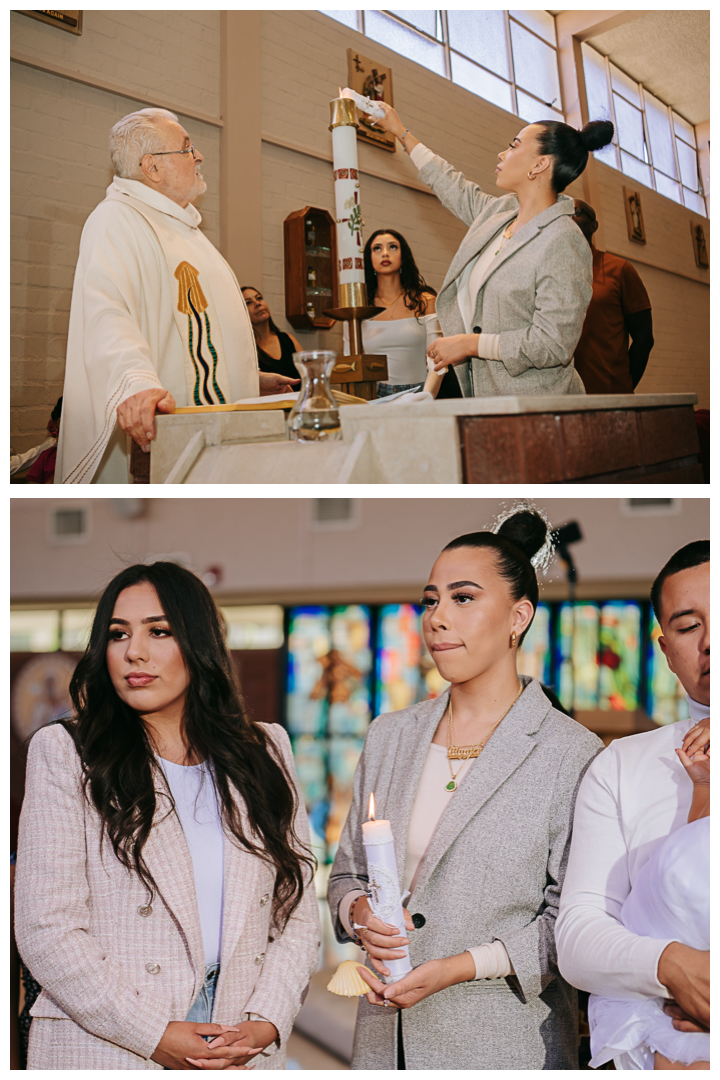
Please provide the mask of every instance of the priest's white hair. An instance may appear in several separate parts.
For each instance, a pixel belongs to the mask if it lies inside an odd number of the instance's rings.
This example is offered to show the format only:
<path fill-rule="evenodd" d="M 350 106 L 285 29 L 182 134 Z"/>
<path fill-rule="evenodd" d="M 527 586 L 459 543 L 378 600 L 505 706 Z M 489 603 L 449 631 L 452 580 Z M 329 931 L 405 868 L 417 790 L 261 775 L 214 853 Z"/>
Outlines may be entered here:
<path fill-rule="evenodd" d="M 111 158 L 115 176 L 131 179 L 137 179 L 142 175 L 139 163 L 145 154 L 156 152 L 164 148 L 165 137 L 158 128 L 158 120 L 167 119 L 178 122 L 178 117 L 168 110 L 161 108 L 146 108 L 127 115 L 117 122 L 111 130 L 109 143 Z"/>

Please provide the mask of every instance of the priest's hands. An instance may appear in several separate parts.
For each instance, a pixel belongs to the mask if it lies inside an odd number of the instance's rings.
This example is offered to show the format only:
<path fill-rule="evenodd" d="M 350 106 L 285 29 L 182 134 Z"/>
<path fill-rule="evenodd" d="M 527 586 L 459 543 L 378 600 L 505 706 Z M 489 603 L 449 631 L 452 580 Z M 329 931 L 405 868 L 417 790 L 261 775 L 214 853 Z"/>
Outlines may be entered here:
<path fill-rule="evenodd" d="M 375 969 L 384 975 L 389 975 L 389 970 L 382 961 L 402 958 L 406 951 L 400 947 L 410 944 L 408 938 L 401 936 L 398 928 L 385 923 L 373 914 L 368 899 L 362 896 L 355 905 L 354 914 L 355 923 L 363 928 L 358 931 L 363 943 L 363 947 L 371 959 Z M 414 930 L 411 915 L 404 909 L 406 931 Z"/>
<path fill-rule="evenodd" d="M 440 338 L 432 342 L 428 347 L 427 354 L 433 364 L 432 370 L 439 372 L 451 365 L 461 364 L 472 356 L 477 356 L 478 334 L 459 334 Z"/>
<path fill-rule="evenodd" d="M 122 431 L 131 436 L 136 443 L 147 453 L 150 449 L 150 443 L 155 437 L 154 417 L 156 412 L 169 413 L 174 411 L 176 404 L 172 394 L 163 388 L 142 390 L 124 400 L 117 408 L 117 421 Z"/>
<path fill-rule="evenodd" d="M 476 972 L 474 959 L 471 953 L 466 952 L 442 959 L 429 961 L 416 968 L 397 983 L 387 986 L 363 969 L 359 969 L 361 975 L 371 988 L 367 995 L 368 1003 L 385 1006 L 387 1002 L 391 1006 L 407 1009 L 435 993 L 457 983 L 474 979 Z"/>
<path fill-rule="evenodd" d="M 297 390 L 301 380 L 291 378 L 277 374 L 260 372 L 259 377 L 260 395 L 263 396 L 284 393 L 288 393 Z"/>

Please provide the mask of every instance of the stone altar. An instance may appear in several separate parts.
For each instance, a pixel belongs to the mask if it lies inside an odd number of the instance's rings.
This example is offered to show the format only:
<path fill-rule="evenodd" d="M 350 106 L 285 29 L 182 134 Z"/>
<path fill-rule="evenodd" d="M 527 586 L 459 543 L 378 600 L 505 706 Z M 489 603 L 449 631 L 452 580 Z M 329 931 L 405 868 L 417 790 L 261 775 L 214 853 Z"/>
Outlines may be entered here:
<path fill-rule="evenodd" d="M 637 394 L 455 399 L 412 404 L 377 404 L 345 406 L 340 410 L 342 441 L 310 446 L 287 442 L 282 411 L 202 413 L 156 416 L 157 435 L 151 451 L 150 483 L 272 483 L 397 483 L 488 484 L 533 483 L 693 484 L 703 482 L 693 410 L 694 394 L 650 395 Z"/>

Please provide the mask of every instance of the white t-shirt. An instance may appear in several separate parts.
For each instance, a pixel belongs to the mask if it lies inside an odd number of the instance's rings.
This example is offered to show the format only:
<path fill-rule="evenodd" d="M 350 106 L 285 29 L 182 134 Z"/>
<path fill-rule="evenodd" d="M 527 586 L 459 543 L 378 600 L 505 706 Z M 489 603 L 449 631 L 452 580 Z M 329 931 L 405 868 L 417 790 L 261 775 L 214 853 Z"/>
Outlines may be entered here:
<path fill-rule="evenodd" d="M 183 766 L 160 758 L 160 762 L 168 782 L 192 860 L 206 965 L 218 963 L 220 959 L 223 904 L 223 834 L 218 803 L 211 773 L 207 763 L 193 766 Z"/>

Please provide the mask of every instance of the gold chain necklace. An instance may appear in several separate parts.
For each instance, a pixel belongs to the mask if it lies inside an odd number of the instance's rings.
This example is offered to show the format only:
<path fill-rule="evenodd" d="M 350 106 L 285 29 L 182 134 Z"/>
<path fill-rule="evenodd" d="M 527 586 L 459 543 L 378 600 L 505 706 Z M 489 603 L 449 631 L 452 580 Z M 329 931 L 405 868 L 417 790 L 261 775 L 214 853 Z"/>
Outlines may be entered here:
<path fill-rule="evenodd" d="M 518 219 L 517 218 L 510 222 L 509 224 L 503 232 L 499 246 L 495 252 L 495 256 L 498 255 L 504 246 L 506 241 L 514 235 L 511 231 L 515 225 Z"/>
<path fill-rule="evenodd" d="M 395 299 L 389 307 L 386 305 L 384 309 L 386 312 L 390 312 L 395 306 L 401 298 L 405 297 L 405 291 L 403 290 Z"/>
<path fill-rule="evenodd" d="M 462 746 L 454 746 L 453 728 L 452 701 L 450 697 L 448 708 L 448 724 L 447 757 L 452 779 L 446 784 L 446 790 L 453 793 L 457 788 L 457 777 L 463 766 L 467 760 L 479 757 L 489 738 L 512 708 L 525 688 L 521 685 L 517 695 L 511 704 L 481 742 L 472 745 Z M 454 774 L 451 762 L 453 760 L 463 760 L 463 764 Z"/>

